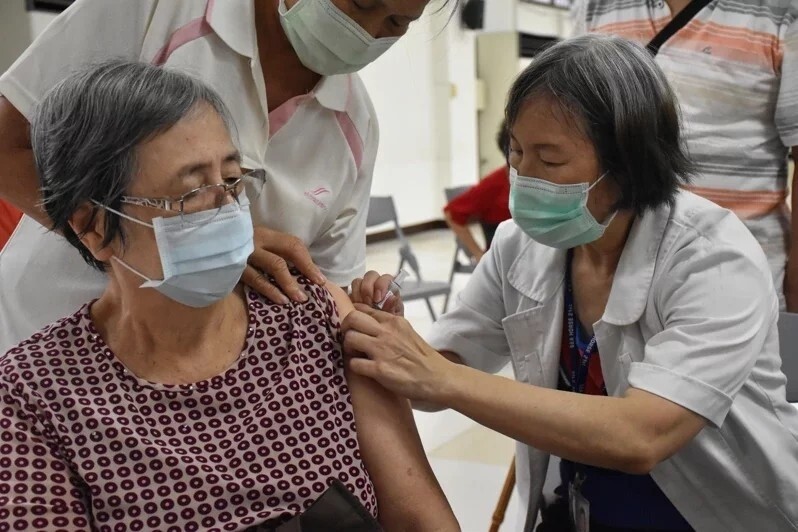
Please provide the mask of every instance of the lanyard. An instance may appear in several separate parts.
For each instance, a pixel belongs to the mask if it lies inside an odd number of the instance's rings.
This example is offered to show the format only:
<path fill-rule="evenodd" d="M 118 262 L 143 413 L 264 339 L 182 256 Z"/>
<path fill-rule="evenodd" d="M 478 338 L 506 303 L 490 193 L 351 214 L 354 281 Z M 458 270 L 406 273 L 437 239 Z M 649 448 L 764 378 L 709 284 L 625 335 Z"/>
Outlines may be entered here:
<path fill-rule="evenodd" d="M 576 340 L 576 320 L 574 307 L 572 281 L 571 278 L 571 264 L 573 256 L 573 250 L 569 250 L 566 262 L 566 273 L 565 308 L 568 339 L 568 344 L 571 356 L 571 363 L 570 380 L 572 391 L 579 393 L 585 393 L 591 355 L 596 351 L 597 345 L 595 333 L 590 339 L 584 351 L 580 353 Z M 606 395 L 606 386 L 604 392 Z"/>

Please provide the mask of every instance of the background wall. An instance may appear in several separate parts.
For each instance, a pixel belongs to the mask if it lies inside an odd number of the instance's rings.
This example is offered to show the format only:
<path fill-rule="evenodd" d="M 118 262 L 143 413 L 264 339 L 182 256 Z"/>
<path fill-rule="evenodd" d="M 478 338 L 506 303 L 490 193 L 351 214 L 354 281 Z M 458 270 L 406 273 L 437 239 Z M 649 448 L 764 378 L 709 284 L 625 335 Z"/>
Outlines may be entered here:
<path fill-rule="evenodd" d="M 5 71 L 32 40 L 31 30 L 28 15 L 25 10 L 24 1 L 6 1 L 0 2 L 0 72 Z"/>
<path fill-rule="evenodd" d="M 513 75 L 507 71 L 508 58 L 518 73 L 528 61 L 518 59 L 517 40 L 500 36 L 519 31 L 548 36 L 565 36 L 571 31 L 568 11 L 520 3 L 515 0 L 491 0 L 486 3 L 485 31 L 479 32 L 463 29 L 457 17 L 449 21 L 450 9 L 433 14 L 440 2 L 433 2 L 424 18 L 413 26 L 407 36 L 376 62 L 361 72 L 374 102 L 381 125 L 381 146 L 376 166 L 373 190 L 374 195 L 394 195 L 402 226 L 440 219 L 445 187 L 476 183 L 481 173 L 502 163 L 494 142 L 507 88 Z M 490 50 L 478 56 L 478 37 L 490 44 Z M 483 117 L 476 110 L 484 104 Z M 480 169 L 480 152 L 485 160 Z M 492 74 L 491 62 L 498 70 Z"/>

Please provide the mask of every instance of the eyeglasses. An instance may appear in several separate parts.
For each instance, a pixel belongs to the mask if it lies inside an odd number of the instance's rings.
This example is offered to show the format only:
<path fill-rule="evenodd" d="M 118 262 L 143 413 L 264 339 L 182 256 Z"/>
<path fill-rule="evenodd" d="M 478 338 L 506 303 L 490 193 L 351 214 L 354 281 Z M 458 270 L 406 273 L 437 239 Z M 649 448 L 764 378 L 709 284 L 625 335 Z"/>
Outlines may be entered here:
<path fill-rule="evenodd" d="M 225 178 L 223 183 L 199 187 L 185 193 L 178 198 L 151 198 L 122 196 L 120 202 L 124 204 L 154 208 L 179 213 L 184 223 L 203 224 L 213 220 L 219 213 L 223 206 L 238 201 L 247 184 L 252 196 L 257 198 L 265 181 L 265 170 L 260 169 L 248 172 L 240 176 Z"/>

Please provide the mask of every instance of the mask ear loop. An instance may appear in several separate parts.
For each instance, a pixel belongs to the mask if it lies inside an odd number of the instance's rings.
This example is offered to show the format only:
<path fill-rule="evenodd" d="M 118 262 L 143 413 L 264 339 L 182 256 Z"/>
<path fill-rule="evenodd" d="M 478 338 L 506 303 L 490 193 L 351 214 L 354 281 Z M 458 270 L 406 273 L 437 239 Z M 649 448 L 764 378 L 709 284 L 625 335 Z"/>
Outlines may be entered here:
<path fill-rule="evenodd" d="M 616 211 L 612 213 L 606 223 L 602 224 L 606 230 L 616 217 L 618 213 L 617 209 Z"/>
<path fill-rule="evenodd" d="M 618 214 L 617 210 L 611 214 L 605 223 L 601 224 L 604 228 L 606 230 Z M 608 172 L 604 172 L 595 182 L 588 187 L 586 191 L 588 192 L 598 184 L 602 180 L 608 175 Z"/>
<path fill-rule="evenodd" d="M 154 229 L 154 225 L 141 221 L 114 209 L 104 205 L 94 200 L 90 200 L 96 205 L 127 220 L 149 228 Z M 145 283 L 140 287 L 144 289 L 146 283 L 155 283 L 164 282 L 162 281 L 151 279 L 146 276 L 121 259 L 113 255 L 112 259 L 136 275 L 145 280 Z"/>
<path fill-rule="evenodd" d="M 589 191 L 593 188 L 608 175 L 608 172 L 603 172 L 605 173 L 601 174 L 599 178 L 592 184 L 587 188 L 587 191 Z"/>
<path fill-rule="evenodd" d="M 144 284 L 139 287 L 141 288 L 145 288 L 149 286 L 143 286 L 149 283 L 159 283 L 163 280 L 157 280 L 151 279 L 146 276 L 128 264 L 124 261 L 113 255 L 112 259 L 136 275 L 145 280 Z"/>

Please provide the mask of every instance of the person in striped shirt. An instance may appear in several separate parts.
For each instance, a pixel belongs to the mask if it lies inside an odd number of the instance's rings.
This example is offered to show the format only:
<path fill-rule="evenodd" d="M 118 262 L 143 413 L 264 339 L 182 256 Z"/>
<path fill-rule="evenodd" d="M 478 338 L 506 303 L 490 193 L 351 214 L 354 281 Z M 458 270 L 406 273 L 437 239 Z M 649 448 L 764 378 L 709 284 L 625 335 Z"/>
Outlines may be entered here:
<path fill-rule="evenodd" d="M 791 0 L 715 0 L 702 9 L 661 47 L 656 59 L 677 92 L 685 123 L 687 145 L 698 169 L 690 190 L 736 213 L 759 241 L 767 255 L 780 296 L 781 308 L 798 313 L 798 220 L 791 221 L 787 202 L 788 152 L 798 153 L 798 3 Z M 588 32 L 618 35 L 645 45 L 689 4 L 691 0 L 578 0 L 575 7 L 577 33 Z M 798 194 L 792 194 L 793 210 L 798 200 Z"/>

